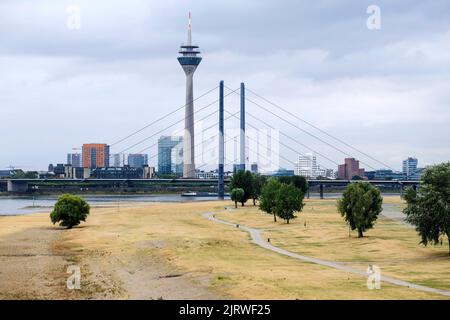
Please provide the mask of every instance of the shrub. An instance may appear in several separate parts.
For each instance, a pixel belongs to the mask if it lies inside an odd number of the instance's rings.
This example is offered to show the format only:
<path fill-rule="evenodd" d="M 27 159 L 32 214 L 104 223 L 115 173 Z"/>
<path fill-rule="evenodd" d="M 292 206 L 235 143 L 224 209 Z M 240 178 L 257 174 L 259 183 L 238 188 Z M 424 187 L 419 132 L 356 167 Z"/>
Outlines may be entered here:
<path fill-rule="evenodd" d="M 59 197 L 50 215 L 51 220 L 53 224 L 59 222 L 60 226 L 66 227 L 69 229 L 77 225 L 82 221 L 86 221 L 86 218 L 90 211 L 90 207 L 88 203 L 80 197 L 68 194 L 66 194 Z"/>

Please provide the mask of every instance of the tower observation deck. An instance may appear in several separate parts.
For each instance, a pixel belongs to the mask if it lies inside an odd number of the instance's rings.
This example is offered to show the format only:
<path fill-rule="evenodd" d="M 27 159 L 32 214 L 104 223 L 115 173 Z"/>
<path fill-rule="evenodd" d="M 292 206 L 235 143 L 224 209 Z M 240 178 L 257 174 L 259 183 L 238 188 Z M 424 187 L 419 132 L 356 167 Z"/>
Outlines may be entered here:
<path fill-rule="evenodd" d="M 184 71 L 186 76 L 186 92 L 185 115 L 184 147 L 183 150 L 183 178 L 195 178 L 195 166 L 194 133 L 194 116 L 193 93 L 193 76 L 196 69 L 202 59 L 199 55 L 198 46 L 192 45 L 191 15 L 189 12 L 188 37 L 187 45 L 182 45 L 180 48 L 178 60 Z"/>

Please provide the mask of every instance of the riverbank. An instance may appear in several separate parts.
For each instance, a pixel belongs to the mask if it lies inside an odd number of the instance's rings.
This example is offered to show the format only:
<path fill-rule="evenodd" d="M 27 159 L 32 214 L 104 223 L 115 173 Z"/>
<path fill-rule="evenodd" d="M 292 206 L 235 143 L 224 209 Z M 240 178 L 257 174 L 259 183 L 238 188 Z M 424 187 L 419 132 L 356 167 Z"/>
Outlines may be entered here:
<path fill-rule="evenodd" d="M 86 195 L 79 195 L 86 200 L 92 207 L 120 207 L 122 203 L 130 203 L 163 202 L 182 202 L 205 201 L 211 200 L 211 197 L 195 197 L 197 196 L 184 197 L 179 194 L 149 194 L 145 195 L 129 194 L 104 194 L 84 194 Z M 5 215 L 14 215 L 31 214 L 37 212 L 42 212 L 51 210 L 58 197 L 57 195 L 37 196 L 18 196 L 0 197 L 0 216 Z"/>
<path fill-rule="evenodd" d="M 271 238 L 271 243 L 294 252 L 333 261 L 342 261 L 364 271 L 368 263 L 375 262 L 388 274 L 426 285 L 446 289 L 450 279 L 448 272 L 450 264 L 445 249 L 439 247 L 421 248 L 414 230 L 398 222 L 383 218 L 378 221 L 373 231 L 369 231 L 365 239 L 349 238 L 345 224 L 336 211 L 335 200 L 322 200 L 310 199 L 299 217 L 289 225 L 282 222 L 273 223 L 271 216 L 259 212 L 252 205 L 236 209 L 224 209 L 232 206 L 231 201 L 212 201 L 185 203 L 123 203 L 120 208 L 94 208 L 86 223 L 69 231 L 50 224 L 48 212 L 21 216 L 0 217 L 0 298 L 22 299 L 26 298 L 39 299 L 441 299 L 445 296 L 383 283 L 381 290 L 368 290 L 365 277 L 327 267 L 296 260 L 264 249 L 252 242 L 248 233 L 240 229 L 215 223 L 203 217 L 206 212 L 213 212 L 216 216 L 232 222 L 263 229 L 263 236 Z M 69 265 L 78 265 L 81 270 L 81 290 L 70 290 L 65 286 L 68 276 L 66 272 Z M 390 204 L 401 205 L 401 201 L 394 200 Z"/>

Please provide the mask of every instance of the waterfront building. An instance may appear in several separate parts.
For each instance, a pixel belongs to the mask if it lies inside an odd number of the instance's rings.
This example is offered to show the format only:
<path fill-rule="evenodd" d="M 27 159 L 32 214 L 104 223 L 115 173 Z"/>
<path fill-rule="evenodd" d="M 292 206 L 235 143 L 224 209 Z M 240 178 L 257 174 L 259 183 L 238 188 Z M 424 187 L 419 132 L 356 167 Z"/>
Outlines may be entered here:
<path fill-rule="evenodd" d="M 105 168 L 109 167 L 110 159 L 110 149 L 109 145 L 105 144 L 93 143 L 88 144 L 83 144 L 82 149 L 82 166 L 85 168 L 95 169 L 96 168 Z"/>
<path fill-rule="evenodd" d="M 425 172 L 426 168 L 416 168 L 415 172 L 408 177 L 408 180 L 420 180 L 422 176 Z"/>
<path fill-rule="evenodd" d="M 82 167 L 82 158 L 80 153 L 68 153 L 67 156 L 67 164 L 72 166 L 73 167 Z"/>
<path fill-rule="evenodd" d="M 182 175 L 183 165 L 183 136 L 161 136 L 158 141 L 158 175 L 170 175 L 173 173 Z M 174 152 L 171 151 L 175 148 Z M 174 159 L 171 159 L 173 155 Z M 174 170 L 175 172 L 171 171 Z"/>
<path fill-rule="evenodd" d="M 58 177 L 64 178 L 65 172 L 65 165 L 63 164 L 57 164 L 53 169 L 53 173 Z"/>
<path fill-rule="evenodd" d="M 359 168 L 359 161 L 354 158 L 345 158 L 344 163 L 344 164 L 338 166 L 338 178 L 344 180 L 350 180 L 354 178 L 356 176 L 363 178 L 365 177 L 365 169 L 361 168 Z"/>
<path fill-rule="evenodd" d="M 295 175 L 302 176 L 306 178 L 313 179 L 320 177 L 324 178 L 327 177 L 327 169 L 322 168 L 318 165 L 316 156 L 311 153 L 307 153 L 303 155 L 299 155 L 294 169 Z"/>
<path fill-rule="evenodd" d="M 129 154 L 128 157 L 128 164 L 130 167 L 139 168 L 144 167 L 142 166 L 148 165 L 148 155 L 146 154 Z"/>
<path fill-rule="evenodd" d="M 155 167 L 147 166 L 149 165 L 144 165 L 143 168 L 143 179 L 150 179 L 154 178 L 156 174 L 155 171 Z"/>
<path fill-rule="evenodd" d="M 108 167 L 96 168 L 92 170 L 92 177 L 99 179 L 142 179 L 144 175 L 144 168 L 133 168 L 127 165 L 126 165 L 122 167 Z"/>
<path fill-rule="evenodd" d="M 407 159 L 403 160 L 402 165 L 402 167 L 403 175 L 408 179 L 416 173 L 418 164 L 418 159 L 413 157 L 408 157 Z"/>
<path fill-rule="evenodd" d="M 125 165 L 125 161 L 124 156 L 126 156 L 119 153 L 115 153 L 117 154 L 112 154 L 111 157 L 112 163 L 112 167 L 121 167 Z"/>
<path fill-rule="evenodd" d="M 271 172 L 263 173 L 263 175 L 268 176 L 280 177 L 283 176 L 293 176 L 295 175 L 295 171 L 290 169 L 280 168 L 278 170 Z"/>

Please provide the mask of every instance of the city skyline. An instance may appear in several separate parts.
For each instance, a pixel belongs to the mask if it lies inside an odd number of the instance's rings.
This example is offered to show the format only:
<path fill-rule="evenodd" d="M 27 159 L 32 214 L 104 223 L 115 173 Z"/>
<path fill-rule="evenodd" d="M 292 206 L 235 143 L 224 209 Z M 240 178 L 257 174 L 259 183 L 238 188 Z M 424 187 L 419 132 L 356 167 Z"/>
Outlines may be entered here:
<path fill-rule="evenodd" d="M 46 1 L 19 4 L 13 1 L 4 1 L 0 6 L 0 28 L 12 30 L 0 45 L 0 88 L 3 112 L 10 120 L 0 129 L 3 136 L 10 132 L 17 132 L 17 123 L 23 125 L 24 132 L 11 141 L 3 139 L 1 145 L 0 167 L 4 169 L 11 165 L 28 170 L 44 170 L 50 162 L 63 163 L 70 148 L 88 141 L 101 141 L 110 144 L 156 117 L 183 104 L 185 89 L 174 51 L 185 38 L 186 13 L 190 10 L 195 14 L 196 42 L 201 43 L 205 62 L 197 78 L 194 98 L 224 79 L 234 89 L 243 80 L 249 87 L 320 127 L 349 142 L 400 171 L 402 161 L 410 156 L 419 157 L 423 166 L 448 160 L 450 154 L 449 107 L 450 72 L 444 66 L 450 63 L 450 32 L 449 5 L 441 0 L 431 4 L 401 1 L 395 5 L 379 0 L 382 18 L 382 30 L 367 30 L 366 4 L 350 4 L 343 9 L 338 5 L 326 0 L 321 4 L 287 1 L 280 16 L 272 13 L 276 3 L 270 1 L 257 7 L 250 3 L 246 4 L 252 13 L 248 18 L 235 9 L 243 4 L 232 2 L 213 7 L 201 2 L 188 2 L 167 12 L 168 4 L 132 2 L 125 6 L 111 0 L 106 19 L 101 5 L 80 1 L 80 29 L 67 29 L 66 3 L 57 4 Z M 92 127 L 78 125 L 87 119 L 87 113 L 103 120 Z M 324 147 L 317 150 L 340 162 L 343 156 Z M 69 121 L 54 122 L 47 128 L 48 118 L 65 118 L 68 110 L 72 110 Z M 287 128 L 287 132 L 311 145 L 313 140 Z M 251 37 L 264 25 L 264 37 Z M 287 157 L 295 161 L 297 154 L 287 151 Z M 165 19 L 158 19 L 158 13 L 165 11 Z M 233 108 L 236 102 L 232 100 L 225 107 Z M 13 13 L 21 9 L 21 19 Z M 247 113 L 255 112 L 248 103 Z M 274 122 L 274 126 L 284 129 L 282 124 Z M 233 27 L 224 22 L 234 21 Z M 149 154 L 157 153 L 155 147 Z M 359 159 L 359 154 L 350 154 Z"/>

